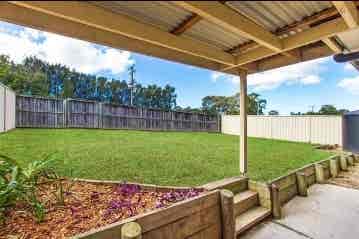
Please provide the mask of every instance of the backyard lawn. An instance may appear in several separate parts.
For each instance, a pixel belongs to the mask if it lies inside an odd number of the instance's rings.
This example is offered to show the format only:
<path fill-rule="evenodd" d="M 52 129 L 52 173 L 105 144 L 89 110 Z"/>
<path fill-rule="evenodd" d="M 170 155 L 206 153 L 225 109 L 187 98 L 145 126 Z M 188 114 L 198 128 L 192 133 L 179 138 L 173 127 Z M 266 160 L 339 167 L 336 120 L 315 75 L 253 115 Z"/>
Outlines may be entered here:
<path fill-rule="evenodd" d="M 56 152 L 56 168 L 61 175 L 83 178 L 118 180 L 164 185 L 200 185 L 215 180 L 238 175 L 239 169 L 239 138 L 235 136 L 211 133 L 163 132 L 130 131 L 122 130 L 50 129 L 18 129 L 0 135 L 0 153 L 16 159 L 21 163 L 27 163 L 35 159 L 40 159 L 51 153 Z M 267 181 L 284 174 L 289 171 L 302 166 L 328 157 L 329 153 L 316 150 L 309 144 L 265 139 L 249 138 L 249 175 L 253 180 Z"/>

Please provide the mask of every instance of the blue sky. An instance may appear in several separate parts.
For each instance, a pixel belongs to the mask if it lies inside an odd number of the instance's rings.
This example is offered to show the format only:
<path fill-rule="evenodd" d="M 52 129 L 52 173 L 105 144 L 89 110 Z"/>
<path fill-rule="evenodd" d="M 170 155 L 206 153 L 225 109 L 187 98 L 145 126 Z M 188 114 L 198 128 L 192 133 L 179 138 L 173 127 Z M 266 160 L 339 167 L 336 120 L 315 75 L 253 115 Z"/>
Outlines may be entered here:
<path fill-rule="evenodd" d="M 135 61 L 137 70 L 136 77 L 140 84 L 155 84 L 162 85 L 169 84 L 175 87 L 178 95 L 178 104 L 184 107 L 189 106 L 198 108 L 201 104 L 201 99 L 208 95 L 232 95 L 239 90 L 237 77 L 226 75 L 220 73 L 176 63 L 142 55 L 101 46 L 82 41 L 18 26 L 0 21 L 0 54 L 7 54 L 17 63 L 21 62 L 26 56 L 33 55 L 52 63 L 61 63 L 82 72 L 108 76 L 126 81 L 128 77 L 126 68 Z M 332 104 L 339 108 L 346 108 L 350 110 L 359 109 L 358 99 L 359 93 L 359 73 L 350 64 L 337 64 L 330 57 L 252 75 L 248 78 L 249 92 L 256 92 L 268 101 L 267 110 L 277 110 L 282 114 L 288 114 L 293 111 L 307 112 L 313 104 L 317 111 L 322 104 Z"/>

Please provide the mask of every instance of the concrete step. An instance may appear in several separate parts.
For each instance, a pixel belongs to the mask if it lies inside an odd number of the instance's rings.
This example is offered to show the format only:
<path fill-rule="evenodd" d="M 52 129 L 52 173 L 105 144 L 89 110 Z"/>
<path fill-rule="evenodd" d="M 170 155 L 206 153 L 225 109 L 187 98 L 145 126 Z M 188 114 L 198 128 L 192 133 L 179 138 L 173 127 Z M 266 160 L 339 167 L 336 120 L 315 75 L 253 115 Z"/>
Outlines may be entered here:
<path fill-rule="evenodd" d="M 248 191 L 241 192 L 235 195 L 234 198 L 234 214 L 235 216 L 239 216 L 241 214 L 254 207 L 259 205 L 259 200 L 258 193 L 253 191 L 247 190 Z"/>
<path fill-rule="evenodd" d="M 231 191 L 235 194 L 240 192 L 245 191 L 248 189 L 248 177 L 238 176 L 237 177 L 227 178 L 209 183 L 202 186 L 204 188 L 209 191 L 219 189 L 226 189 Z"/>
<path fill-rule="evenodd" d="M 236 235 L 238 235 L 256 225 L 266 218 L 271 215 L 271 211 L 269 209 L 259 206 L 255 207 L 236 217 Z"/>

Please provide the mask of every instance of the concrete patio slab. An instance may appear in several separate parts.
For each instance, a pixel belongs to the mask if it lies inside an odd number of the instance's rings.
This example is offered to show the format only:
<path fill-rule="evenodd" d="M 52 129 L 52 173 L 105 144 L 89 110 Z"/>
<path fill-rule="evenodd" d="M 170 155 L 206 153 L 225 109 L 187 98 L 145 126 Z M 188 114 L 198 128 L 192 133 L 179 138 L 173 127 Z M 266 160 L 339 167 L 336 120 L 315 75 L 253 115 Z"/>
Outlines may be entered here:
<path fill-rule="evenodd" d="M 253 229 L 249 231 L 244 235 L 239 238 L 243 239 L 274 239 L 307 239 L 307 237 L 298 233 L 287 228 L 270 221 L 268 221 L 261 224 L 260 224 Z"/>
<path fill-rule="evenodd" d="M 258 226 L 247 233 L 243 238 L 251 239 L 274 238 L 301 238 L 326 239 L 330 238 L 335 239 L 356 239 L 359 235 L 359 227 L 357 226 L 359 221 L 359 190 L 334 185 L 322 184 L 323 185 L 316 184 L 309 188 L 309 197 L 297 197 L 292 200 L 283 207 L 283 218 L 280 220 L 274 220 Z"/>

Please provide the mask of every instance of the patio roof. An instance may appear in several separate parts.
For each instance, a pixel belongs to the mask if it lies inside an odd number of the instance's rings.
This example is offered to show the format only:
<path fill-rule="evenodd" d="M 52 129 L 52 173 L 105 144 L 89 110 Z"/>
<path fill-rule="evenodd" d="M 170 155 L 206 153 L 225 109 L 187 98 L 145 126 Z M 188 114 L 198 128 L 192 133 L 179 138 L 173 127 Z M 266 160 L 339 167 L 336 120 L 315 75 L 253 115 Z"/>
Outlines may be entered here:
<path fill-rule="evenodd" d="M 35 1 L 26 2 L 18 1 L 0 2 L 0 19 L 6 21 L 113 47 L 140 53 L 213 70 L 236 74 L 242 69 L 250 73 L 262 71 L 347 51 L 358 50 L 351 47 L 357 42 L 355 37 L 349 37 L 343 32 L 358 29 L 358 1 L 339 2 L 321 1 L 249 1 L 223 1 L 219 2 L 185 1 L 144 1 L 140 2 L 126 1 L 57 2 Z"/>

